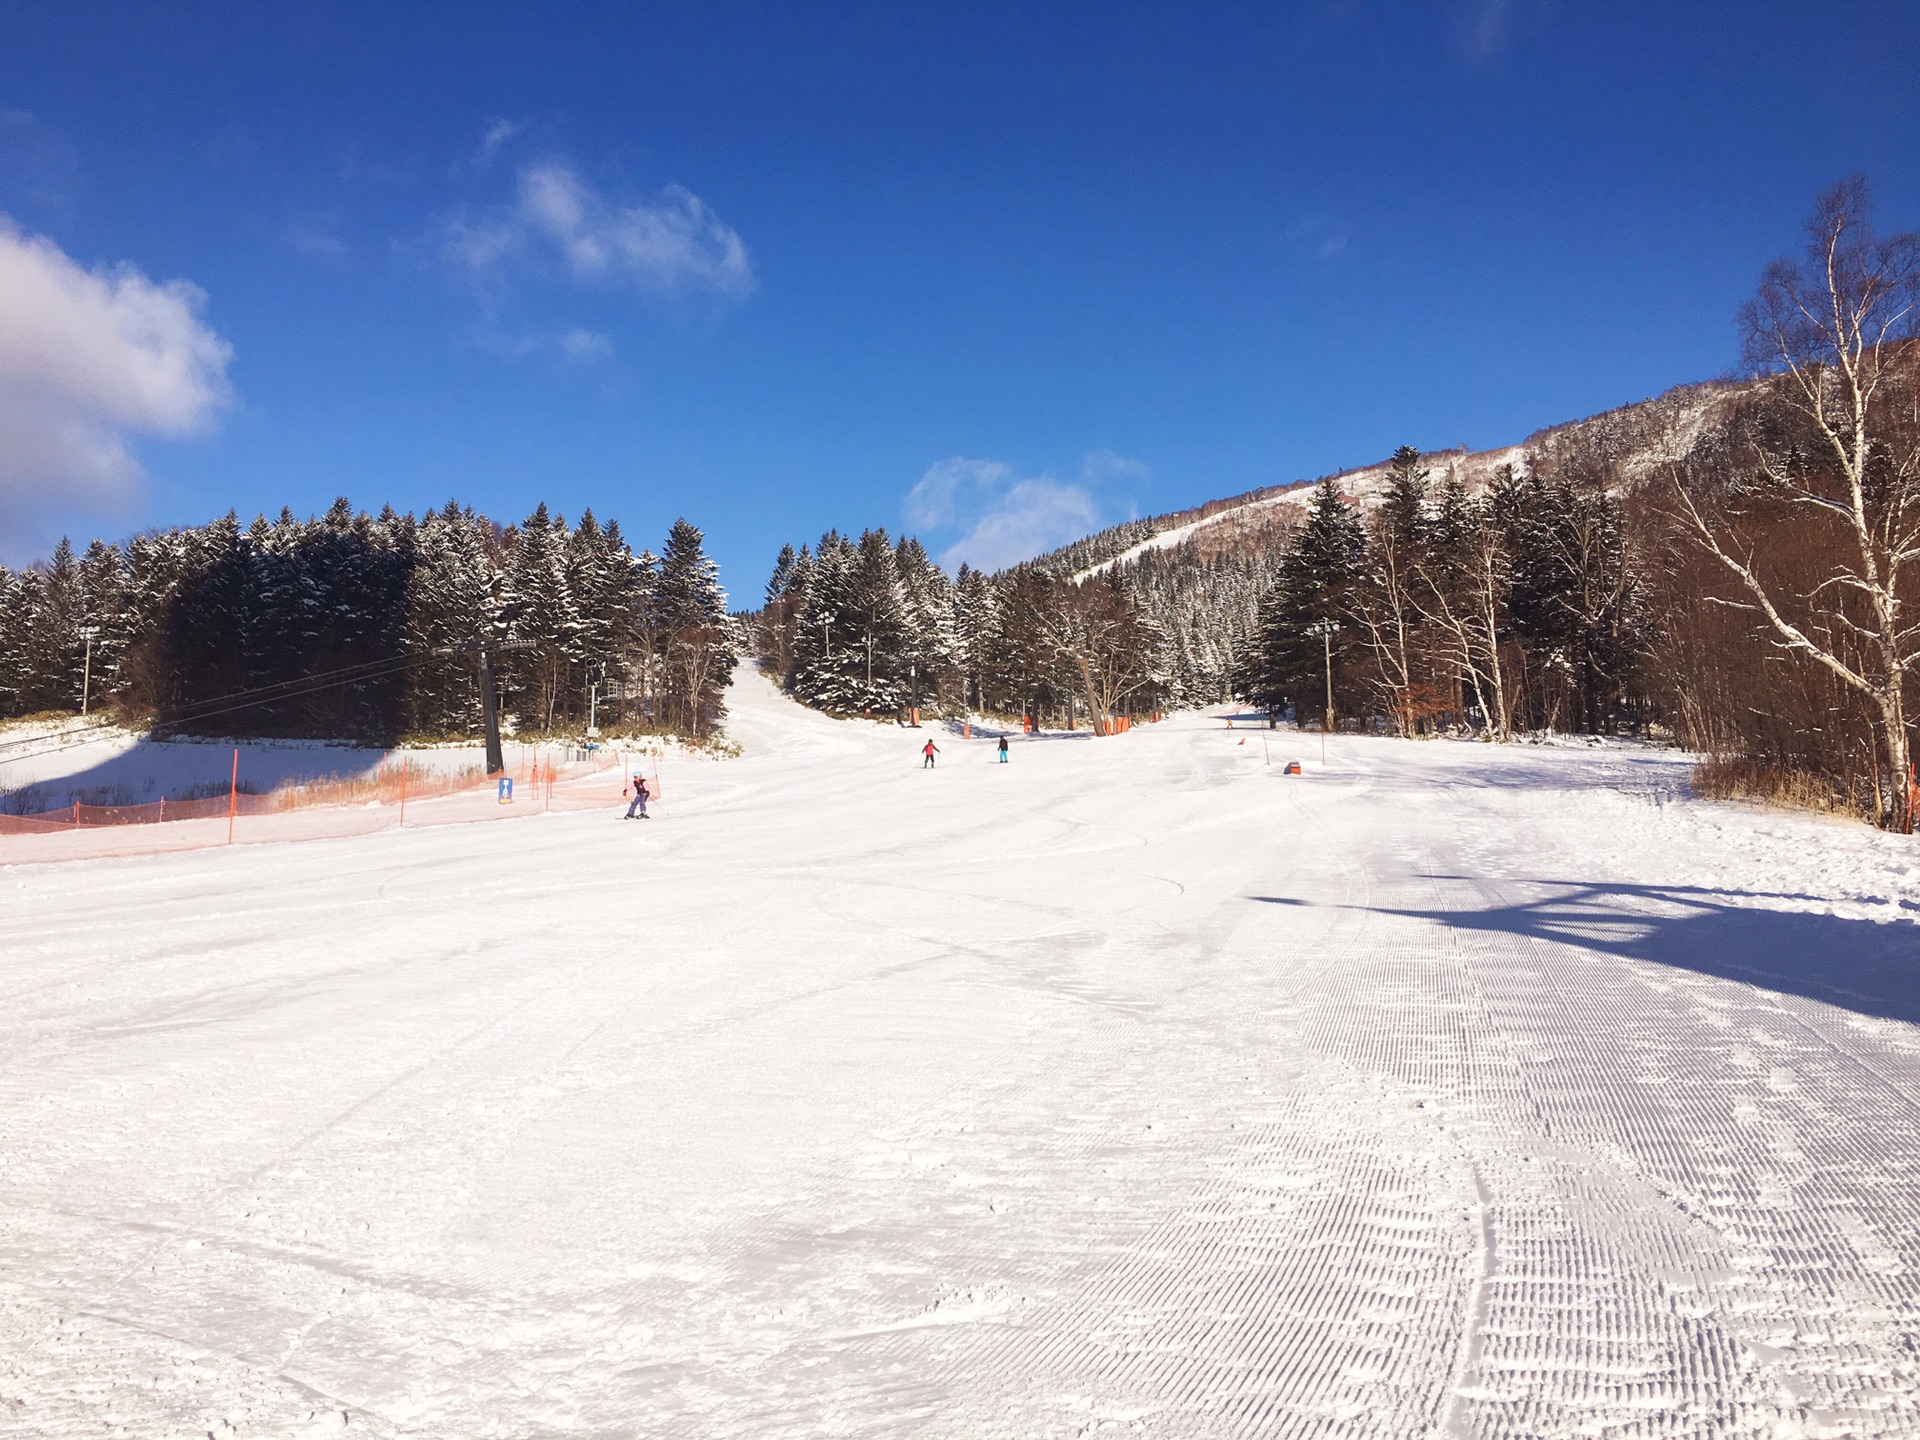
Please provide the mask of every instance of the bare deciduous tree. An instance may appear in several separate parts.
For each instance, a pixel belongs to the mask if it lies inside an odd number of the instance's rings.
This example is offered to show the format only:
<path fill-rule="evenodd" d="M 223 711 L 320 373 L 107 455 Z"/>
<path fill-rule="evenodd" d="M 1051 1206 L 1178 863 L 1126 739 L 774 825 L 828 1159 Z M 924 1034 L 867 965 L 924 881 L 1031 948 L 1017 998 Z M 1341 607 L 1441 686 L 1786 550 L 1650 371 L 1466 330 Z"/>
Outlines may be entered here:
<path fill-rule="evenodd" d="M 1888 804 L 1876 807 L 1891 827 L 1906 830 L 1909 751 L 1903 692 L 1907 674 L 1920 663 L 1920 629 L 1903 615 L 1902 574 L 1920 554 L 1920 427 L 1913 426 L 1916 302 L 1920 300 L 1920 234 L 1874 237 L 1866 182 L 1855 176 L 1821 197 L 1808 223 L 1809 245 L 1803 261 L 1774 261 L 1740 318 L 1747 362 L 1777 377 L 1785 400 L 1809 424 L 1816 439 L 1810 450 L 1764 441 L 1759 446 L 1762 486 L 1819 525 L 1839 527 L 1847 536 L 1842 559 L 1805 594 L 1788 593 L 1739 521 L 1676 471 L 1680 515 L 1702 545 L 1732 574 L 1783 649 L 1819 664 L 1870 700 L 1879 718 Z"/>
<path fill-rule="evenodd" d="M 1059 587 L 1054 604 L 1043 620 L 1045 639 L 1059 659 L 1077 671 L 1095 729 L 1104 728 L 1126 699 L 1153 685 L 1159 677 L 1154 663 L 1155 635 L 1126 586 L 1110 574 L 1080 582 Z"/>

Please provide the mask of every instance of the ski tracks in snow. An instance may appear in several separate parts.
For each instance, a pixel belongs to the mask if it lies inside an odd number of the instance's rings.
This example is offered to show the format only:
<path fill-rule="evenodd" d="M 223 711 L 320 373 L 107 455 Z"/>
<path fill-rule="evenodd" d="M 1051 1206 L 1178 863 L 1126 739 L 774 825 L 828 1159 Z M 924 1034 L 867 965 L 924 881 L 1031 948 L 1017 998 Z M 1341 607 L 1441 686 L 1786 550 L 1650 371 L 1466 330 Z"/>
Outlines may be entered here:
<path fill-rule="evenodd" d="M 590 816 L 1 873 L 0 989 L 0 1434 L 477 1436 L 560 1433 L 731 1436 L 1683 1436 L 1920 1434 L 1920 1006 L 1913 927 L 1884 902 L 1911 862 L 1873 836 L 1689 803 L 1661 758 L 1337 739 L 1330 765 L 1290 779 L 1201 716 L 1106 740 L 1015 741 L 1012 765 L 945 734 L 940 770 L 918 770 L 915 733 L 807 715 L 743 672 L 734 704 L 745 760 L 680 766 L 648 831 Z M 100 890 L 138 897 L 136 926 L 100 914 Z"/>

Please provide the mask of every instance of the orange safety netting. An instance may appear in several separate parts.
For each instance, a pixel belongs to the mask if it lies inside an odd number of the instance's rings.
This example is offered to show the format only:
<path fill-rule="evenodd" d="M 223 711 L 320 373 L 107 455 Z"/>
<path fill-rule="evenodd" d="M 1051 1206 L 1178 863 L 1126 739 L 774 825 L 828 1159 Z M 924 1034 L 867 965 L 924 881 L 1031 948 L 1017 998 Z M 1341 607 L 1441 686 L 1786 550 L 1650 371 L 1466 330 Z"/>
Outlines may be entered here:
<path fill-rule="evenodd" d="M 610 808 L 622 803 L 628 768 L 621 753 L 593 754 L 555 749 L 522 751 L 514 770 L 510 800 L 502 797 L 501 776 L 488 776 L 480 765 L 448 772 L 405 761 L 388 761 L 366 776 L 285 785 L 265 795 L 231 791 L 214 797 L 106 806 L 77 803 L 28 816 L 0 815 L 0 863 L 18 863 L 149 854 L 214 846 L 346 837 L 392 828 L 468 823 L 544 813 Z M 650 790 L 658 795 L 657 760 L 648 761 Z"/>

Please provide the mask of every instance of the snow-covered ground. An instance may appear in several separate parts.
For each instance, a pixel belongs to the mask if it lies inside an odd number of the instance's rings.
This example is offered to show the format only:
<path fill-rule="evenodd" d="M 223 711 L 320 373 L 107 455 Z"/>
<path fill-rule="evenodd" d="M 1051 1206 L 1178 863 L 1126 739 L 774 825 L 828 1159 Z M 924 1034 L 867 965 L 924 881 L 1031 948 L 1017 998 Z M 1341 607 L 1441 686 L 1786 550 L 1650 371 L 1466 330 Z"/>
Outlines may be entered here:
<path fill-rule="evenodd" d="M 371 774 L 396 751 L 337 743 L 295 740 L 152 740 L 142 733 L 113 729 L 64 743 L 56 733 L 31 742 L 24 738 L 30 731 L 0 730 L 0 742 L 12 742 L 0 751 L 0 795 L 10 813 L 30 814 L 73 804 L 135 805 L 225 791 L 235 776 L 235 750 L 239 750 L 238 779 L 241 786 L 259 794 L 302 781 L 357 778 Z M 447 746 L 407 750 L 406 755 L 412 769 L 458 770 L 485 763 L 480 747 Z"/>
<path fill-rule="evenodd" d="M 1861 828 L 1692 802 L 1678 758 L 1642 752 L 1337 739 L 1323 771 L 1315 741 L 1189 716 L 1112 739 L 1014 739 L 1012 764 L 943 731 L 940 769 L 917 769 L 919 734 L 807 715 L 746 674 L 734 697 L 745 760 L 686 767 L 651 822 L 593 813 L 0 872 L 0 1435 L 369 1436 L 1920 1435 L 1920 847 Z"/>

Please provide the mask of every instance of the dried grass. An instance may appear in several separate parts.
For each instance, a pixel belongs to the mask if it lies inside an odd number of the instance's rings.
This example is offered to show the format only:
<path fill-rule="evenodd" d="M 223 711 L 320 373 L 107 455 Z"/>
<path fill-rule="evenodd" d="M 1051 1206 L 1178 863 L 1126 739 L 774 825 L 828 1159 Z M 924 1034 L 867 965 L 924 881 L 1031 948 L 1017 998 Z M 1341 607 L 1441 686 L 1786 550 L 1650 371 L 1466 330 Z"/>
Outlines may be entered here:
<path fill-rule="evenodd" d="M 1872 810 L 1830 778 L 1774 763 L 1736 755 L 1711 755 L 1696 763 L 1691 776 L 1694 793 L 1706 798 L 1742 800 L 1779 808 L 1866 817 Z"/>

